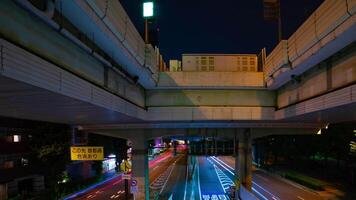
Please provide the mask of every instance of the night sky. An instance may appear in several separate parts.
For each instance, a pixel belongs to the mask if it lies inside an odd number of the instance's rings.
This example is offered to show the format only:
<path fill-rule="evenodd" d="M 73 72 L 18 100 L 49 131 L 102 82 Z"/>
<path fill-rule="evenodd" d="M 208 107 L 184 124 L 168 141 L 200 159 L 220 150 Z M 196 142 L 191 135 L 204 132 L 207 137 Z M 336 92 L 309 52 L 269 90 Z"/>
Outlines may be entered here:
<path fill-rule="evenodd" d="M 158 7 L 157 8 L 158 15 L 154 25 L 159 27 L 159 47 L 167 63 L 168 59 L 181 59 L 181 54 L 186 53 L 259 53 L 262 48 L 266 47 L 269 53 L 277 43 L 277 23 L 264 21 L 263 18 L 263 5 L 262 0 L 157 0 Z M 283 38 L 288 38 L 319 5 L 324 0 L 281 0 L 283 23 Z M 142 18 L 141 4 L 141 0 L 120 0 L 131 19 L 139 31 L 143 33 L 144 22 Z"/>

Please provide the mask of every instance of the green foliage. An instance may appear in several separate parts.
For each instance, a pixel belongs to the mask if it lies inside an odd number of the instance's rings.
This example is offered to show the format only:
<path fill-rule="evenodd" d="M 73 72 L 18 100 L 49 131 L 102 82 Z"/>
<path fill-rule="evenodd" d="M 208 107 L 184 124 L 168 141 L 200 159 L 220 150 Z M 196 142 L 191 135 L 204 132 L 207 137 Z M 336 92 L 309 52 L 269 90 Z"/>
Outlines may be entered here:
<path fill-rule="evenodd" d="M 42 160 L 43 161 L 48 161 L 46 160 L 50 157 L 56 156 L 60 156 L 66 150 L 64 149 L 66 145 L 54 143 L 54 144 L 42 146 L 41 148 L 37 150 L 37 155 L 38 159 Z"/>
<path fill-rule="evenodd" d="M 284 173 L 284 177 L 288 179 L 296 182 L 309 188 L 316 190 L 324 190 L 324 186 L 323 183 L 316 179 L 306 176 L 300 174 L 292 171 L 289 171 Z"/>
<path fill-rule="evenodd" d="M 45 176 L 45 182 L 46 188 L 49 188 L 49 193 L 54 195 L 53 199 L 60 195 L 61 191 L 60 187 L 58 184 L 58 182 L 63 180 L 63 171 L 65 171 L 66 166 L 70 161 L 69 154 L 70 140 L 71 136 L 70 127 L 66 125 L 61 125 L 49 123 L 40 123 L 31 130 L 30 137 L 29 146 L 31 149 L 31 153 L 30 164 L 34 166 L 39 172 Z"/>

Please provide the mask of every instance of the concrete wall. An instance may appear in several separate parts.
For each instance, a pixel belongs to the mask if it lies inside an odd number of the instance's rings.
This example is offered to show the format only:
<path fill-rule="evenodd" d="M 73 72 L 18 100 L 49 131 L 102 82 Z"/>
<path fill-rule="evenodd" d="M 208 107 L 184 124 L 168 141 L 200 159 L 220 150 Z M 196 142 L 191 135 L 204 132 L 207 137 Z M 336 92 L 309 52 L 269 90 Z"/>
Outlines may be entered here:
<path fill-rule="evenodd" d="M 218 71 L 222 72 L 243 71 L 256 72 L 258 63 L 257 60 L 257 56 L 252 54 L 183 54 L 182 59 L 182 65 L 183 71 Z"/>
<path fill-rule="evenodd" d="M 263 90 L 147 90 L 146 93 L 146 106 L 152 107 L 159 106 L 225 106 L 252 106 L 271 107 L 275 106 L 275 92 L 271 91 Z"/>
<path fill-rule="evenodd" d="M 241 120 L 274 120 L 274 115 L 275 107 L 224 107 L 226 106 L 216 107 L 205 106 L 203 107 L 152 107 L 148 108 L 148 115 L 147 120 L 151 121 L 203 121 L 208 120 L 212 121 Z"/>
<path fill-rule="evenodd" d="M 262 72 L 160 72 L 160 78 L 158 84 L 158 88 L 181 87 L 264 87 L 264 81 Z"/>
<path fill-rule="evenodd" d="M 108 71 L 109 79 L 105 81 L 105 71 L 109 68 L 82 48 L 65 37 L 34 16 L 17 6 L 13 1 L 0 1 L 0 11 L 2 15 L 0 19 L 0 33 L 8 41 L 19 46 L 51 63 L 76 75 L 86 80 L 96 84 L 126 99 L 131 101 L 140 106 L 144 106 L 143 89 L 129 82 L 116 72 L 112 71 Z M 12 51 L 13 47 L 4 47 L 4 53 L 8 55 L 7 51 Z M 113 86 L 115 85 L 120 85 L 121 89 Z M 130 92 L 127 95 L 126 91 Z M 125 88 L 130 88 L 126 90 Z"/>
<path fill-rule="evenodd" d="M 284 86 L 278 90 L 277 100 L 278 102 L 278 108 L 285 107 L 292 104 L 311 98 L 336 89 L 349 85 L 356 82 L 356 52 L 354 47 L 340 54 L 336 54 L 336 55 L 303 74 L 300 78 L 300 82 L 294 81 L 288 83 Z"/>
<path fill-rule="evenodd" d="M 309 17 L 288 39 L 280 42 L 272 52 L 267 56 L 265 68 L 267 86 L 271 89 L 277 89 L 291 80 L 291 75 L 299 75 L 307 71 L 317 65 L 324 60 L 351 44 L 356 40 L 356 26 L 355 22 L 356 4 L 356 0 L 325 0 Z"/>

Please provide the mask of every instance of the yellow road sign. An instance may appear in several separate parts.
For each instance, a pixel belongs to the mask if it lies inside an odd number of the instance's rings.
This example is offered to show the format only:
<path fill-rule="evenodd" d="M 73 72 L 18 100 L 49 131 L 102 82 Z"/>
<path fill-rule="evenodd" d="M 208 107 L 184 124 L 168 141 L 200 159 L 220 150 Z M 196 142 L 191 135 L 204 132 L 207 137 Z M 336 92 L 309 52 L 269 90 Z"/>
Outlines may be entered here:
<path fill-rule="evenodd" d="M 126 173 L 132 172 L 131 171 L 131 165 L 128 160 L 123 160 L 120 165 L 121 172 L 122 171 Z"/>
<path fill-rule="evenodd" d="M 75 146 L 71 147 L 70 146 L 71 160 L 104 160 L 104 151 L 103 147 L 97 146 Z"/>

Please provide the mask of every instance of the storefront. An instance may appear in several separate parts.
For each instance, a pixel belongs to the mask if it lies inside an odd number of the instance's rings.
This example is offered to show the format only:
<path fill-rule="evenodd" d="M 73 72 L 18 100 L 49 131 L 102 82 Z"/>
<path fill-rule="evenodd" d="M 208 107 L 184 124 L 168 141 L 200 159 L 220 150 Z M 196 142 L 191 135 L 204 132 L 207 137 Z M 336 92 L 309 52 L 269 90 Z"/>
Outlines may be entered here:
<path fill-rule="evenodd" d="M 110 155 L 106 158 L 104 159 L 102 163 L 103 173 L 105 173 L 115 169 L 117 161 L 116 160 L 116 156 L 111 154 L 112 155 Z"/>

